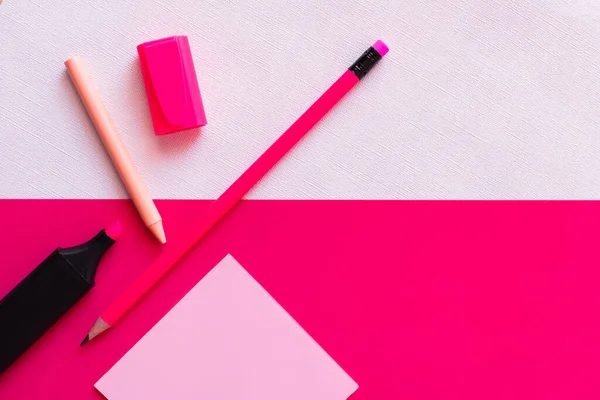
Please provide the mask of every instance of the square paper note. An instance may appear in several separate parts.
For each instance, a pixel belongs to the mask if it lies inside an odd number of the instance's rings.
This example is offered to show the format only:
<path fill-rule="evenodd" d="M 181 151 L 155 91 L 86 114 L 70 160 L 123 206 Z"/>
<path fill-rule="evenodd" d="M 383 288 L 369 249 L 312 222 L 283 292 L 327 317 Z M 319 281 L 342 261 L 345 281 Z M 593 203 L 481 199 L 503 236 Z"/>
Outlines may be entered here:
<path fill-rule="evenodd" d="M 107 373 L 96 384 L 96 388 L 110 400 L 162 400 L 166 399 L 189 400 L 345 400 L 359 387 L 336 363 L 248 273 L 232 256 L 227 256 L 210 272 Z"/>

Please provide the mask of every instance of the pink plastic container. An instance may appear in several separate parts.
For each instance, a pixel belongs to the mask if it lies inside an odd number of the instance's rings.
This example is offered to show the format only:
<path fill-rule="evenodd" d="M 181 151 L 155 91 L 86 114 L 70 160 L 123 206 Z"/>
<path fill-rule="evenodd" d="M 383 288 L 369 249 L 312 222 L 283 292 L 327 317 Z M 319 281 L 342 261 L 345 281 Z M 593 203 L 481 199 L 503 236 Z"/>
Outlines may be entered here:
<path fill-rule="evenodd" d="M 184 130 L 203 126 L 207 123 L 187 36 L 174 36 L 141 44 L 137 46 L 144 83 L 153 124 L 156 135 L 164 135 Z"/>

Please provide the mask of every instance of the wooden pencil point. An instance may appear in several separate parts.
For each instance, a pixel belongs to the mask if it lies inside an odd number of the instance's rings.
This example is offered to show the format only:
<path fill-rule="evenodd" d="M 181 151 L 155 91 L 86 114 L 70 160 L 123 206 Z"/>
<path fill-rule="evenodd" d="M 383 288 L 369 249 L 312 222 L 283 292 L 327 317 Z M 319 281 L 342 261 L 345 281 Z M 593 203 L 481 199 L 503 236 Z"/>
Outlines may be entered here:
<path fill-rule="evenodd" d="M 80 345 L 81 346 L 85 345 L 87 343 L 102 333 L 110 328 L 110 324 L 109 326 L 102 318 L 98 318 L 86 337 Z"/>

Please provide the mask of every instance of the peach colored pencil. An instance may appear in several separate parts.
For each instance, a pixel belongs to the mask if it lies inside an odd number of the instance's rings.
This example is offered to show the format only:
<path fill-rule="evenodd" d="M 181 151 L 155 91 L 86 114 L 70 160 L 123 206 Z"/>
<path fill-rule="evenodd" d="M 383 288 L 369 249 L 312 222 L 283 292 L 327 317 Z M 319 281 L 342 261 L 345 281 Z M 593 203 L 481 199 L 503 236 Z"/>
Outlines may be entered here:
<path fill-rule="evenodd" d="M 93 84 L 82 57 L 72 57 L 65 62 L 66 68 L 109 155 L 137 210 L 146 226 L 161 243 L 166 243 L 166 238 L 162 223 L 162 219 L 147 189 L 143 183 L 118 133 L 116 128 L 107 111 L 101 99 L 97 90 Z"/>

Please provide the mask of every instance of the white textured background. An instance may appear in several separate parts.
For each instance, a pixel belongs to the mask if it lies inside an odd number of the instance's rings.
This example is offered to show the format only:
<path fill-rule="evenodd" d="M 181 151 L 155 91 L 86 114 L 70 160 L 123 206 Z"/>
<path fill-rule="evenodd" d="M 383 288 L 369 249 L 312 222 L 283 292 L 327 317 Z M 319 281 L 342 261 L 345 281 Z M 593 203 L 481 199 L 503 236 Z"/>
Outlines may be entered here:
<path fill-rule="evenodd" d="M 595 0 L 301 0 L 211 0 L 129 0 L 109 1 L 5 0 L 0 7 L 0 198 L 116 198 L 127 197 L 65 72 L 63 61 L 76 54 L 85 57 L 106 104 L 154 198 L 215 198 L 281 133 L 376 39 L 384 39 L 392 50 L 384 60 L 251 194 L 251 198 L 302 198 L 485 199 L 596 198 L 600 191 L 600 4 Z M 138 43 L 175 34 L 189 35 L 209 124 L 199 132 L 185 132 L 163 137 L 154 137 L 135 49 Z"/>

